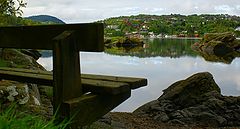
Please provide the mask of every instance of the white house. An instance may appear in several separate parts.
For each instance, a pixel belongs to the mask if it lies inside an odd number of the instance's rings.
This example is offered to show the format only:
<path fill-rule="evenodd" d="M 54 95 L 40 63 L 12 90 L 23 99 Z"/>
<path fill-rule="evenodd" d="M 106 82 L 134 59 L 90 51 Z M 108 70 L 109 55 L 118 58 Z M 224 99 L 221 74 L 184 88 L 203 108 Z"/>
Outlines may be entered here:
<path fill-rule="evenodd" d="M 235 31 L 240 31 L 240 26 L 236 28 Z"/>

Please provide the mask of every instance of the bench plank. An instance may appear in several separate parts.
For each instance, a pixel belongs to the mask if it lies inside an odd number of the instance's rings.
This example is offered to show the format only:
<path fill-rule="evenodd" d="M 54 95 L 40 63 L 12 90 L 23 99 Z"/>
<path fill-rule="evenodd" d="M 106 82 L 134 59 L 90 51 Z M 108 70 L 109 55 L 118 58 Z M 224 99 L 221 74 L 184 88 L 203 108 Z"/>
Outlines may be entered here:
<path fill-rule="evenodd" d="M 118 82 L 127 83 L 129 84 L 131 89 L 136 89 L 147 85 L 147 79 L 141 78 L 126 77 L 112 76 L 104 75 L 88 74 L 81 74 L 81 77 L 84 78 L 89 78 L 99 80 L 109 81 Z"/>
<path fill-rule="evenodd" d="M 147 80 L 142 78 L 136 78 L 128 77 L 130 78 L 125 77 L 109 76 L 101 75 L 85 74 L 81 74 L 81 79 L 84 92 L 93 92 L 103 94 L 105 93 L 110 94 L 116 94 L 124 92 L 128 90 L 129 89 L 134 89 L 135 87 L 146 86 L 147 84 Z M 5 79 L 17 81 L 21 82 L 36 83 L 38 84 L 52 86 L 53 84 L 53 79 L 52 72 L 46 71 L 34 70 L 26 69 L 12 68 L 0 67 L 0 78 Z"/>
<path fill-rule="evenodd" d="M 130 88 L 133 89 L 139 88 L 147 85 L 147 79 L 143 78 L 128 77 L 114 76 L 103 75 L 91 74 L 81 74 L 81 78 L 87 79 L 100 80 L 107 81 L 120 82 L 129 84 Z M 31 74 L 27 77 L 32 78 L 30 77 L 35 77 L 40 79 L 42 77 L 40 76 L 36 76 L 39 75 L 47 75 L 52 76 L 52 72 L 48 71 L 36 70 L 24 69 L 14 68 L 0 67 L 0 76 L 3 71 L 5 75 L 7 70 L 8 71 L 14 72 L 12 71 L 19 72 L 29 74 Z M 43 85 L 52 85 L 51 80 L 48 80 L 50 81 L 46 84 L 42 84 L 41 81 L 37 82 Z M 36 83 L 36 81 L 35 81 L 31 83 Z M 33 74 L 37 74 L 37 75 L 35 75 Z M 31 76 L 32 73 L 33 75 Z M 26 75 L 21 75 L 24 76 Z M 27 79 L 22 79 L 25 80 Z M 13 73 L 12 75 L 14 75 Z M 20 81 L 19 79 L 18 81 Z M 44 80 L 44 77 L 43 78 Z"/>
<path fill-rule="evenodd" d="M 75 34 L 76 32 L 76 40 L 77 44 L 76 44 L 79 51 L 86 51 L 99 52 L 103 51 L 104 47 L 104 43 L 103 45 L 104 39 L 103 40 L 104 31 L 103 24 L 101 23 L 87 23 L 83 24 L 66 24 L 50 25 L 46 25 L 24 26 L 16 26 L 0 27 L 0 48 L 11 48 L 32 49 L 38 49 L 53 50 L 53 38 L 65 31 L 70 31 L 68 30 L 74 31 Z"/>
<path fill-rule="evenodd" d="M 130 88 L 128 84 L 126 83 L 116 82 L 108 81 L 96 80 L 90 79 L 86 79 L 82 78 L 81 80 L 82 80 L 83 91 L 87 92 L 100 93 L 104 94 L 105 93 L 112 94 L 116 95 L 117 94 L 123 93 L 131 90 L 130 89 Z"/>

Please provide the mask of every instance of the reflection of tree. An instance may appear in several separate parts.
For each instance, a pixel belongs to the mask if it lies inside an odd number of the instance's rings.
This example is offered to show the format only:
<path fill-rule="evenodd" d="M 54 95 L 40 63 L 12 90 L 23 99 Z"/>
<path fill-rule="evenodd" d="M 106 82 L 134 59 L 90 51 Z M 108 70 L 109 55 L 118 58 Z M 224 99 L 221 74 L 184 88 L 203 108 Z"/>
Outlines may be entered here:
<path fill-rule="evenodd" d="M 183 56 L 194 56 L 198 55 L 191 49 L 191 44 L 198 41 L 194 40 L 170 39 L 155 39 L 152 41 L 145 41 L 148 43 L 144 46 L 146 46 L 146 48 L 141 47 L 127 48 L 128 49 L 122 48 L 118 48 L 106 49 L 106 52 L 110 54 L 123 55 L 127 55 L 141 57 L 157 57 L 155 56 L 168 57 L 175 58 Z"/>
<path fill-rule="evenodd" d="M 196 54 L 195 52 L 191 50 L 191 44 L 193 44 L 193 43 L 198 41 L 194 40 L 190 40 L 184 39 L 186 40 L 180 39 L 156 39 L 152 42 L 150 43 L 149 48 L 146 49 L 146 54 L 152 56 L 172 57 L 190 56 L 196 56 Z"/>
<path fill-rule="evenodd" d="M 231 64 L 231 63 L 236 57 L 240 57 L 240 53 L 236 52 L 229 53 L 223 56 L 219 56 L 212 54 L 205 53 L 201 52 L 198 53 L 207 61 L 214 62 L 221 62 L 227 64 Z"/>

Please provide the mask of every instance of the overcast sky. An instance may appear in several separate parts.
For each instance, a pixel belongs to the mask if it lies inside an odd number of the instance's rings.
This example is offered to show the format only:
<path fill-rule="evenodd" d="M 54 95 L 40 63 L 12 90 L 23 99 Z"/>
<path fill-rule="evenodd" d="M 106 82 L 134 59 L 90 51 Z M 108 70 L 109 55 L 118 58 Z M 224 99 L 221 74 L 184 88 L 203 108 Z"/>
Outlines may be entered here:
<path fill-rule="evenodd" d="M 218 13 L 225 14 L 236 15 L 240 16 L 240 0 L 24 0 L 27 2 L 27 6 L 24 10 L 24 16 L 29 16 L 34 15 L 45 14 L 55 16 L 59 18 L 68 23 L 72 23 L 91 22 L 111 17 L 120 16 L 143 14 L 153 14 L 157 15 L 168 14 L 182 14 L 186 15 L 193 14 L 220 14 Z"/>

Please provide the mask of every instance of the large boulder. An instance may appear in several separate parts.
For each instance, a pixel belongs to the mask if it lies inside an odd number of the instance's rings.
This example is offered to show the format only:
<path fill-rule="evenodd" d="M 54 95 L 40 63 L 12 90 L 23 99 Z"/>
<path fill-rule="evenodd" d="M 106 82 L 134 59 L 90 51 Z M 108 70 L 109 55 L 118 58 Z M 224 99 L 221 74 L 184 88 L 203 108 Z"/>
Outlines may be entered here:
<path fill-rule="evenodd" d="M 173 84 L 167 88 L 168 89 L 163 90 L 163 94 L 157 99 L 160 100 L 170 100 L 174 102 L 175 104 L 180 105 L 183 107 L 187 107 L 195 104 L 199 102 L 205 94 L 206 93 L 213 91 L 220 93 L 220 89 L 213 79 L 213 77 L 210 73 L 206 72 L 202 73 L 199 73 L 195 74 L 188 78 L 184 80 L 179 81 Z"/>
<path fill-rule="evenodd" d="M 144 44 L 142 40 L 138 38 L 129 38 L 127 37 L 122 40 L 119 40 L 116 44 L 117 47 L 130 47 L 143 46 L 143 44 Z"/>
<path fill-rule="evenodd" d="M 212 40 L 214 41 L 210 41 L 203 47 L 202 48 L 202 52 L 203 50 L 206 54 L 219 56 L 223 56 L 234 51 L 234 47 L 233 49 L 232 47 L 228 45 L 223 42 L 219 41 L 216 41 Z"/>
<path fill-rule="evenodd" d="M 36 60 L 37 60 L 42 56 L 40 52 L 38 50 L 32 49 L 21 49 L 21 52 L 32 57 Z"/>
<path fill-rule="evenodd" d="M 206 33 L 201 41 L 196 43 L 192 45 L 192 49 L 196 51 L 201 55 L 208 61 L 219 61 L 224 62 L 231 63 L 231 59 L 230 61 L 229 58 L 229 57 L 234 59 L 235 57 L 239 57 L 240 55 L 239 53 L 240 49 L 240 41 L 236 39 L 236 38 L 233 33 L 229 32 L 225 32 L 227 33 Z M 227 59 L 229 60 L 225 60 L 226 59 Z"/>
<path fill-rule="evenodd" d="M 3 48 L 1 49 L 0 50 L 0 58 L 5 61 L 8 62 L 7 65 L 7 67 L 17 67 L 29 69 L 41 70 L 45 70 L 41 65 L 36 62 L 36 58 L 35 60 L 32 56 L 27 55 L 23 53 L 19 50 L 15 49 L 11 49 Z"/>
<path fill-rule="evenodd" d="M 47 117 L 50 115 L 47 113 L 52 111 L 47 108 L 52 108 L 51 104 L 46 101 L 50 101 L 51 100 L 46 100 L 43 94 L 42 89 L 43 88 L 39 89 L 40 86 L 36 85 L 38 84 L 21 83 L 17 82 L 8 80 L 0 80 L 0 104 L 1 106 L 0 110 L 1 110 L 8 107 L 9 105 L 10 104 L 15 103 L 24 108 L 19 108 L 18 109 L 26 111 L 33 111 L 34 113 L 38 113 Z M 6 49 L 0 49 L 0 61 L 1 66 L 8 67 L 39 70 L 45 70 L 41 65 L 37 63 L 35 59 L 33 57 L 23 53 L 19 50 L 13 49 L 8 49 L 4 48 Z M 48 103 L 48 105 L 44 104 Z"/>
<path fill-rule="evenodd" d="M 188 78 L 184 80 L 179 81 L 173 84 L 163 91 L 164 93 L 156 100 L 150 102 L 140 107 L 132 113 L 141 116 L 146 116 L 151 117 L 157 121 L 162 122 L 173 124 L 188 125 L 211 126 L 240 126 L 240 97 L 229 97 L 221 95 L 220 89 L 214 80 L 212 75 L 207 72 L 199 73 L 195 74 Z"/>
<path fill-rule="evenodd" d="M 235 36 L 234 35 L 232 32 L 227 32 L 223 33 L 207 33 L 204 35 L 203 42 L 207 43 L 205 42 L 216 41 L 220 41 L 224 43 L 230 43 L 234 41 L 235 40 L 236 40 Z"/>

